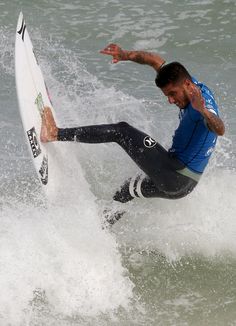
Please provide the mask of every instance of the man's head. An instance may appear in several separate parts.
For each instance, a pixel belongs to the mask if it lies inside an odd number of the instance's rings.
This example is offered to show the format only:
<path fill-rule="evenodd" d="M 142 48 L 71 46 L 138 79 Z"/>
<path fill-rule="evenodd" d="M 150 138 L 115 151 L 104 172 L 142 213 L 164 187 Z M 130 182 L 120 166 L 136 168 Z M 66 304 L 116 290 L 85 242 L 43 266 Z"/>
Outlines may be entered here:
<path fill-rule="evenodd" d="M 160 70 L 155 80 L 156 85 L 161 89 L 165 96 L 167 96 L 170 104 L 176 104 L 180 108 L 184 108 L 189 102 L 189 95 L 192 83 L 192 79 L 189 73 L 183 65 L 177 62 L 173 62 L 163 66 Z"/>

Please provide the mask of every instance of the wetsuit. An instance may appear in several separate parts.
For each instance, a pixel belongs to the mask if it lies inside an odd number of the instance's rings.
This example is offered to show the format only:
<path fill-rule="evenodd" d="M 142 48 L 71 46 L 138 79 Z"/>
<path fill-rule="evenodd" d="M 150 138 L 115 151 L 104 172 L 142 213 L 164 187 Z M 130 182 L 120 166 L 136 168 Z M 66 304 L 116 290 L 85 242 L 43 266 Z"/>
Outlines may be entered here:
<path fill-rule="evenodd" d="M 169 151 L 165 150 L 161 145 L 148 135 L 125 122 L 121 122 L 116 124 L 109 124 L 70 128 L 58 129 L 58 141 L 76 141 L 86 143 L 101 143 L 114 142 L 120 145 L 140 168 L 145 174 L 145 176 L 137 176 L 126 181 L 119 191 L 116 192 L 113 199 L 124 203 L 129 201 L 136 197 L 147 198 L 157 197 L 161 198 L 176 199 L 183 197 L 190 193 L 196 185 L 204 168 L 208 161 L 216 142 L 216 135 L 208 129 L 203 117 L 200 113 L 192 108 L 191 103 L 187 107 L 181 110 L 179 127 L 176 129 L 172 145 Z M 206 86 L 193 79 L 194 82 L 201 88 L 203 97 L 205 98 L 206 106 L 217 114 L 217 108 L 212 94 Z M 211 105 L 207 106 L 208 100 L 211 100 Z"/>

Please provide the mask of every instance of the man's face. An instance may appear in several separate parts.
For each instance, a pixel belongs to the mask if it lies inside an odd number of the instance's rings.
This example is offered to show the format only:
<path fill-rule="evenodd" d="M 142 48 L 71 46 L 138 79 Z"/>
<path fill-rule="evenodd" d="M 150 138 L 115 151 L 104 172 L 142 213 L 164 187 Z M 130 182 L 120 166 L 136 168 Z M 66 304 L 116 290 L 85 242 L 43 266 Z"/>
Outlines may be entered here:
<path fill-rule="evenodd" d="M 162 88 L 161 89 L 164 95 L 167 97 L 170 104 L 174 104 L 180 108 L 181 109 L 182 109 L 187 106 L 190 101 L 189 98 L 190 89 L 191 81 L 189 80 L 185 80 L 176 84 L 171 83 Z"/>

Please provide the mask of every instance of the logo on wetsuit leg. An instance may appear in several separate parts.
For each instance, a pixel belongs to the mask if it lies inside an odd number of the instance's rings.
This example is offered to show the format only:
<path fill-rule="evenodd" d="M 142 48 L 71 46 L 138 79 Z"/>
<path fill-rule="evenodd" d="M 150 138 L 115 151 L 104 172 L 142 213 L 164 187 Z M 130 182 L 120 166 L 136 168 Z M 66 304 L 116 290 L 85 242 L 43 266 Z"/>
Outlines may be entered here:
<path fill-rule="evenodd" d="M 146 136 L 143 141 L 143 142 L 145 146 L 145 147 L 150 148 L 154 147 L 156 145 L 156 141 L 152 138 L 150 136 Z"/>

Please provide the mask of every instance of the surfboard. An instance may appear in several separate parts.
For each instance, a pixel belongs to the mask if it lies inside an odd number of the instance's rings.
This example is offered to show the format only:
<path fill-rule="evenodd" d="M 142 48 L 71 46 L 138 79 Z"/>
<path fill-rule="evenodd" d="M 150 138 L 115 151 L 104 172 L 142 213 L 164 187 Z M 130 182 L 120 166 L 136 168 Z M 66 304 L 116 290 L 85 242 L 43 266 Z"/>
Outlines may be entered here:
<path fill-rule="evenodd" d="M 47 187 L 49 183 L 49 157 L 47 147 L 46 145 L 40 142 L 41 117 L 44 106 L 49 106 L 54 114 L 53 107 L 44 78 L 35 54 L 27 29 L 25 20 L 22 11 L 19 16 L 16 30 L 15 49 L 15 74 L 17 94 L 19 109 L 22 121 L 23 127 L 27 142 L 34 166 L 41 184 L 45 187 Z"/>

